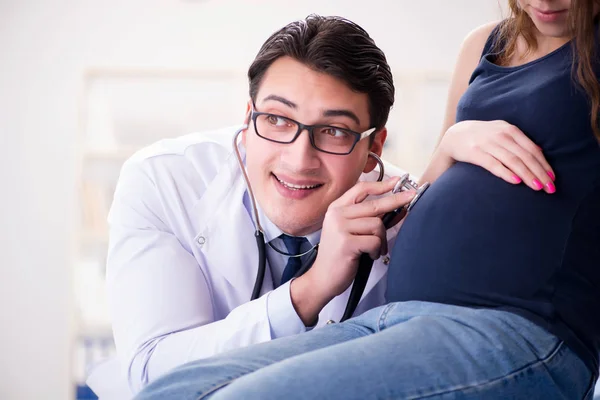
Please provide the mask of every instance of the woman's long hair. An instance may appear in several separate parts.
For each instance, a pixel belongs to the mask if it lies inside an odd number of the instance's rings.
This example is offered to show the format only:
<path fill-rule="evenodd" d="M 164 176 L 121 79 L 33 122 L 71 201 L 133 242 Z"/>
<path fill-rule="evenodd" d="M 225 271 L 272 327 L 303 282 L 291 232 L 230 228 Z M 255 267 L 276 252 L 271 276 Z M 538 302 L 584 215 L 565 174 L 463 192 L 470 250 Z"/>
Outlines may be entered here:
<path fill-rule="evenodd" d="M 594 3 L 600 4 L 600 0 L 572 0 L 568 16 L 570 30 L 573 37 L 574 54 L 573 67 L 577 81 L 585 91 L 591 102 L 591 124 L 596 137 L 600 140 L 599 114 L 600 110 L 600 86 L 594 68 L 598 66 L 599 62 L 598 56 L 595 52 L 597 31 L 595 29 L 595 24 L 600 16 L 593 16 Z M 534 51 L 537 46 L 535 27 L 529 16 L 519 6 L 516 0 L 508 0 L 511 16 L 500 26 L 500 39 L 496 43 L 504 45 L 498 61 L 501 64 L 506 63 L 514 55 L 517 48 L 517 40 L 520 34 L 524 39 L 528 47 L 528 51 Z"/>

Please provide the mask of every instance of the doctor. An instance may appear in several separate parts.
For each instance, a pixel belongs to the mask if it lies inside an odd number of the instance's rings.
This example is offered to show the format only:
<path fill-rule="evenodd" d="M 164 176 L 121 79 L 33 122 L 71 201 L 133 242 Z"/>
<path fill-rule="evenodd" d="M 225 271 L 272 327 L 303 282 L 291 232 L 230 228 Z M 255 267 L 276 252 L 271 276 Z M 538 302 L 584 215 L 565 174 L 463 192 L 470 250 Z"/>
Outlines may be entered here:
<path fill-rule="evenodd" d="M 128 398 L 156 378 L 184 363 L 248 345 L 295 334 L 341 319 L 362 252 L 376 260 L 356 315 L 384 303 L 387 252 L 395 238 L 398 227 L 385 231 L 380 215 L 409 203 L 415 192 L 388 195 L 398 180 L 387 175 L 381 183 L 376 181 L 379 174 L 375 155 L 380 155 L 387 135 L 385 125 L 395 96 L 392 75 L 383 53 L 363 29 L 347 20 L 312 16 L 290 24 L 273 34 L 262 47 L 248 71 L 250 93 L 239 148 L 252 189 L 265 238 L 267 266 L 260 297 L 251 301 L 259 257 L 254 234 L 256 227 L 251 196 L 231 144 L 236 128 L 161 141 L 137 153 L 123 166 L 109 216 L 110 240 L 107 263 L 107 286 L 118 360 L 105 364 L 87 381 L 101 398 Z M 317 259 L 307 273 L 294 279 L 294 273 L 318 244 Z M 398 177 L 402 173 L 388 165 L 387 173 Z"/>

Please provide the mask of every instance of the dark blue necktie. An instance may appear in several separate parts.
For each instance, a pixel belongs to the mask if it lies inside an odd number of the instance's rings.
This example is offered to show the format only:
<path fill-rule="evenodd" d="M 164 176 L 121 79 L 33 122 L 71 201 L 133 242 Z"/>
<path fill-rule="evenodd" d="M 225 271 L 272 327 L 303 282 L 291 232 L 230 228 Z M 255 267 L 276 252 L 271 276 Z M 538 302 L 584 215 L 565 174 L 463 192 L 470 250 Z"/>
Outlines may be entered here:
<path fill-rule="evenodd" d="M 280 235 L 280 237 L 283 241 L 289 254 L 294 255 L 300 254 L 302 252 L 300 250 L 303 244 L 307 242 L 307 239 L 304 237 L 294 237 L 284 234 Z M 292 279 L 302 266 L 301 261 L 301 257 L 289 257 L 288 261 L 282 275 L 281 281 L 281 285 Z"/>

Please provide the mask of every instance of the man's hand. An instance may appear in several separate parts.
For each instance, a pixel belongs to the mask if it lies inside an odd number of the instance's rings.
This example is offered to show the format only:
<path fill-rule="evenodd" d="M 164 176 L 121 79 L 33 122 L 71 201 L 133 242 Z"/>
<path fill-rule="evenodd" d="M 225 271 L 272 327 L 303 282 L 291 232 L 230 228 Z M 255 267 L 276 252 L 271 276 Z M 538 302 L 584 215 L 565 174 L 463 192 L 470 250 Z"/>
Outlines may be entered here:
<path fill-rule="evenodd" d="M 387 212 L 392 211 L 409 203 L 415 195 L 414 191 L 399 193 L 371 200 L 364 200 L 371 195 L 381 195 L 391 191 L 399 178 L 394 178 L 381 182 L 360 182 L 330 205 L 324 219 L 318 254 L 314 264 L 306 274 L 292 281 L 291 290 L 292 303 L 305 325 L 312 325 L 323 307 L 336 296 L 344 292 L 351 284 L 356 274 L 361 253 L 368 253 L 372 259 L 377 259 L 383 254 L 387 254 L 387 245 L 386 230 L 380 218 Z"/>

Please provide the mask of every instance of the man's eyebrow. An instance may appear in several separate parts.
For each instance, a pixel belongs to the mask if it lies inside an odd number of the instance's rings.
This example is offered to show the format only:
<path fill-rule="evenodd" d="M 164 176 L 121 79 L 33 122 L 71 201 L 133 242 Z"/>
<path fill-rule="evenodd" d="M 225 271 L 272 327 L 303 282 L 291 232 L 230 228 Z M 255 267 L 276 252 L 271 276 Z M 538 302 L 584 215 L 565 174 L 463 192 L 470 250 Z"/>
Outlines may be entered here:
<path fill-rule="evenodd" d="M 333 109 L 329 110 L 325 110 L 322 115 L 325 117 L 329 117 L 344 116 L 349 118 L 353 120 L 357 125 L 361 126 L 360 120 L 355 113 L 349 110 L 343 109 Z M 296 103 L 283 97 L 276 95 L 272 94 L 267 96 L 263 100 L 263 102 L 268 101 L 276 101 L 281 103 L 295 110 L 298 108 Z"/>
<path fill-rule="evenodd" d="M 293 102 L 283 97 L 275 95 L 269 95 L 262 100 L 265 101 L 271 100 L 280 102 L 289 107 L 293 109 L 297 109 L 297 105 Z"/>
<path fill-rule="evenodd" d="M 332 110 L 327 110 L 323 112 L 323 116 L 326 117 L 345 116 L 351 119 L 356 122 L 356 124 L 360 126 L 360 121 L 356 114 L 349 110 L 341 109 L 336 109 Z"/>

